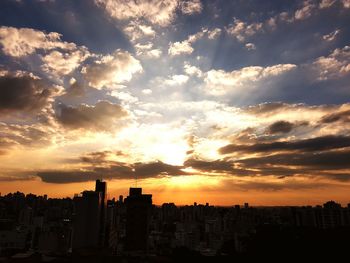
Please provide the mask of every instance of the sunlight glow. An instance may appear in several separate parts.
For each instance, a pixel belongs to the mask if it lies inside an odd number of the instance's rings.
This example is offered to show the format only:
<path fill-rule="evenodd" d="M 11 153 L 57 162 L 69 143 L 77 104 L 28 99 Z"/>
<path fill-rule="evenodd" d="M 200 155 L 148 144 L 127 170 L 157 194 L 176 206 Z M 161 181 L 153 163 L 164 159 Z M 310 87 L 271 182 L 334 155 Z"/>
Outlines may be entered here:
<path fill-rule="evenodd" d="M 184 188 L 199 189 L 205 186 L 214 186 L 219 184 L 221 180 L 215 177 L 205 176 L 194 175 L 190 175 L 192 176 L 178 176 L 169 178 L 169 187 L 171 187 L 178 188 L 176 187 Z"/>

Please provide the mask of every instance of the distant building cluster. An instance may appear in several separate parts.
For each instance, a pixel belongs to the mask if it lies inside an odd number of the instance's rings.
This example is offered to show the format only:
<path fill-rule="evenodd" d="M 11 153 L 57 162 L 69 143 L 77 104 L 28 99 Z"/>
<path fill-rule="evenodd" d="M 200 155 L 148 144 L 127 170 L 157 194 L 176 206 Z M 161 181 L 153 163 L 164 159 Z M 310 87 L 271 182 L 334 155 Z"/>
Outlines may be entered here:
<path fill-rule="evenodd" d="M 346 208 L 333 201 L 326 202 L 323 206 L 287 207 L 250 207 L 248 203 L 227 207 L 217 207 L 207 204 L 195 204 L 177 207 L 173 202 L 158 206 L 152 205 L 152 195 L 142 193 L 142 188 L 130 188 L 129 195 L 124 199 L 122 195 L 117 199 L 107 200 L 107 183 L 97 179 L 94 191 L 85 191 L 73 198 L 56 199 L 17 192 L 0 197 L 0 259 L 8 259 L 12 262 L 22 262 L 21 259 L 35 257 L 46 258 L 92 257 L 98 255 L 108 255 L 112 257 L 172 257 L 178 255 L 219 256 L 246 255 L 250 253 L 266 252 L 269 246 L 280 247 L 281 251 L 287 248 L 280 245 L 287 244 L 289 248 L 295 246 L 301 250 L 306 247 L 313 249 L 311 245 L 305 244 L 310 241 L 315 246 L 324 239 L 335 242 L 350 233 L 350 203 Z"/>

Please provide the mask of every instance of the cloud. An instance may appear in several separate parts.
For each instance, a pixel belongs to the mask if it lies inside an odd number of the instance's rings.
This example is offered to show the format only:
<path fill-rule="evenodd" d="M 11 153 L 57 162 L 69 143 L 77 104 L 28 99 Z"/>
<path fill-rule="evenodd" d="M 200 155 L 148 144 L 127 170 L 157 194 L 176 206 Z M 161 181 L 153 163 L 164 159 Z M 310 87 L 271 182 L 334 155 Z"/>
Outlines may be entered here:
<path fill-rule="evenodd" d="M 342 3 L 344 8 L 350 8 L 350 0 L 341 0 Z"/>
<path fill-rule="evenodd" d="M 318 173 L 323 174 L 327 171 L 337 170 L 350 169 L 350 164 L 348 161 L 350 157 L 350 153 L 349 149 L 344 151 L 333 151 L 323 152 L 316 154 L 312 152 L 288 154 L 279 154 L 267 156 L 252 158 L 242 159 L 235 162 L 240 163 L 247 167 L 254 168 L 259 167 L 263 170 L 264 168 L 268 169 L 268 167 L 289 166 L 289 172 L 293 172 L 293 167 L 302 167 L 302 170 L 296 169 L 293 174 L 303 173 L 301 174 L 310 174 L 318 175 Z M 350 179 L 350 174 L 348 175 L 349 179 Z"/>
<path fill-rule="evenodd" d="M 16 181 L 20 181 L 33 180 L 37 178 L 35 175 L 26 174 L 18 173 L 14 174 L 13 172 L 7 172 L 9 173 L 4 173 L 0 175 L 0 181 L 3 182 Z"/>
<path fill-rule="evenodd" d="M 0 28 L 0 43 L 2 46 L 2 50 L 4 54 L 15 57 L 21 57 L 29 55 L 34 53 L 38 49 L 49 50 L 53 49 L 58 48 L 65 50 L 74 50 L 77 48 L 75 44 L 62 41 L 61 38 L 61 34 L 55 32 L 51 32 L 47 34 L 41 31 L 28 28 L 18 28 L 2 26 Z"/>
<path fill-rule="evenodd" d="M 303 6 L 299 9 L 295 11 L 294 18 L 297 20 L 303 20 L 311 16 L 313 12 L 317 9 L 317 6 L 311 0 L 307 0 L 303 2 Z"/>
<path fill-rule="evenodd" d="M 272 124 L 268 127 L 268 131 L 270 134 L 281 133 L 288 133 L 293 130 L 294 125 L 291 123 L 287 121 L 278 121 Z"/>
<path fill-rule="evenodd" d="M 266 20 L 265 23 L 268 26 L 274 31 L 277 27 L 278 22 L 282 22 L 293 23 L 297 21 L 300 21 L 305 20 L 311 17 L 315 14 L 319 12 L 317 10 L 330 7 L 333 3 L 329 3 L 331 2 L 327 0 L 323 0 L 318 6 L 314 0 L 303 0 L 302 2 L 301 0 L 301 5 L 294 11 L 290 11 L 288 12 L 284 11 Z"/>
<path fill-rule="evenodd" d="M 97 89 L 102 89 L 103 87 L 113 89 L 116 85 L 121 84 L 127 82 L 131 80 L 134 74 L 139 73 L 143 71 L 140 61 L 136 59 L 129 53 L 118 49 L 113 54 L 104 56 L 90 64 L 83 67 L 82 72 L 89 83 L 89 85 Z"/>
<path fill-rule="evenodd" d="M 113 18 L 119 20 L 142 19 L 146 20 L 153 24 L 161 26 L 168 26 L 174 19 L 176 15 L 176 10 L 180 9 L 184 14 L 189 15 L 201 12 L 202 8 L 201 2 L 198 0 L 136 0 L 138 1 L 130 0 L 95 0 L 95 3 L 99 6 L 105 9 L 106 12 Z"/>
<path fill-rule="evenodd" d="M 77 107 L 73 107 L 60 104 L 56 113 L 56 117 L 57 121 L 67 128 L 72 129 L 83 129 L 97 131 L 108 131 L 113 128 L 116 128 L 115 124 L 121 119 L 128 115 L 126 111 L 119 105 L 115 104 L 105 101 L 99 101 L 96 105 L 92 106 L 82 104 Z"/>
<path fill-rule="evenodd" d="M 186 63 L 185 61 L 184 68 L 185 73 L 191 76 L 196 76 L 200 78 L 200 76 L 201 78 L 203 73 L 202 72 L 198 67 L 190 65 L 187 61 Z"/>
<path fill-rule="evenodd" d="M 144 163 L 137 163 L 133 166 L 135 170 L 135 176 L 137 176 L 143 178 L 159 176 L 171 176 L 182 175 L 186 175 L 186 172 L 182 171 L 183 167 L 181 166 L 172 165 L 157 161 L 158 162 Z"/>
<path fill-rule="evenodd" d="M 163 83 L 166 85 L 172 86 L 181 85 L 185 84 L 189 79 L 190 78 L 186 75 L 172 75 L 174 76 L 169 77 L 171 78 L 165 79 Z"/>
<path fill-rule="evenodd" d="M 247 89 L 252 89 L 256 87 L 261 81 L 267 81 L 277 77 L 290 71 L 296 68 L 297 66 L 293 64 L 279 64 L 272 66 L 265 67 L 257 66 L 251 66 L 229 72 L 222 70 L 211 70 L 206 73 L 204 80 L 207 86 L 206 91 L 209 94 L 218 96 L 226 94 L 230 92 L 240 92 L 243 87 Z"/>
<path fill-rule="evenodd" d="M 143 56 L 147 58 L 159 58 L 162 54 L 162 50 L 160 49 L 153 49 L 153 44 L 150 42 L 149 42 L 145 44 L 141 44 L 139 43 L 135 44 L 136 54 L 139 56 Z"/>
<path fill-rule="evenodd" d="M 186 160 L 184 164 L 186 167 L 190 167 L 194 169 L 203 171 L 208 172 L 213 172 L 217 171 L 226 172 L 231 172 L 233 169 L 233 162 L 225 160 L 219 160 L 211 161 L 196 159 L 193 158 Z"/>
<path fill-rule="evenodd" d="M 306 122 L 297 123 L 293 123 L 286 121 L 277 121 L 272 124 L 268 126 L 267 130 L 269 134 L 290 133 L 288 132 L 290 132 L 294 129 L 301 126 L 305 126 L 309 124 Z"/>
<path fill-rule="evenodd" d="M 219 154 L 227 154 L 240 152 L 251 153 L 263 153 L 285 151 L 304 151 L 308 152 L 321 151 L 350 147 L 350 137 L 341 135 L 329 135 L 325 136 L 317 137 L 314 138 L 297 140 L 293 141 L 281 141 L 266 143 L 259 143 L 247 145 L 243 145 L 229 144 L 219 149 Z"/>
<path fill-rule="evenodd" d="M 323 104 L 315 106 L 311 106 L 303 103 L 296 103 L 272 102 L 261 103 L 256 105 L 252 105 L 245 108 L 243 108 L 244 112 L 249 113 L 247 114 L 257 115 L 258 118 L 265 117 L 271 117 L 278 116 L 280 113 L 282 117 L 286 118 L 286 114 L 288 114 L 289 119 L 291 115 L 296 115 L 299 121 L 301 116 L 310 116 L 307 118 L 318 118 L 318 116 L 322 117 L 323 115 L 333 111 L 336 111 L 343 107 L 346 107 L 347 104 L 339 105 L 333 105 Z M 304 113 L 301 115 L 300 112 Z"/>
<path fill-rule="evenodd" d="M 263 24 L 261 23 L 255 23 L 249 24 L 240 20 L 236 18 L 234 18 L 234 22 L 231 24 L 226 28 L 226 32 L 230 35 L 235 37 L 239 42 L 243 42 L 249 37 L 250 37 L 263 30 Z"/>
<path fill-rule="evenodd" d="M 319 5 L 319 6 L 321 9 L 326 8 L 328 8 L 332 6 L 336 1 L 337 0 L 322 0 L 320 4 Z"/>
<path fill-rule="evenodd" d="M 142 38 L 154 38 L 156 34 L 155 30 L 149 25 L 141 24 L 140 22 L 132 21 L 129 24 L 123 28 L 123 30 L 129 37 L 132 42 L 134 42 Z"/>
<path fill-rule="evenodd" d="M 90 181 L 94 181 L 98 179 L 101 179 L 101 175 L 97 173 L 93 172 L 80 170 L 75 170 L 77 171 L 48 171 L 38 172 L 36 176 L 40 177 L 43 182 L 50 183 L 63 184 L 70 183 L 83 182 Z"/>
<path fill-rule="evenodd" d="M 103 7 L 106 11 L 111 17 L 119 20 L 123 20 L 143 18 L 153 23 L 161 26 L 165 26 L 169 25 L 174 18 L 176 9 L 179 1 L 173 0 L 140 0 L 136 1 L 132 0 L 95 0 L 95 3 L 99 6 Z"/>
<path fill-rule="evenodd" d="M 138 43 L 136 43 L 135 46 L 134 46 L 138 55 L 142 54 L 143 51 L 151 50 L 153 47 L 153 43 L 149 42 L 148 42 L 144 44 Z"/>
<path fill-rule="evenodd" d="M 256 50 L 256 48 L 255 44 L 251 43 L 246 43 L 245 46 L 247 50 Z"/>
<path fill-rule="evenodd" d="M 16 147 L 24 146 L 27 147 L 41 147 L 50 145 L 54 136 L 56 131 L 50 128 L 46 123 L 24 124 L 8 124 L 0 122 L 0 133 L 1 137 L 0 142 L 0 150 L 6 152 Z"/>
<path fill-rule="evenodd" d="M 194 50 L 192 46 L 191 47 L 191 43 L 185 40 L 186 41 L 171 43 L 169 47 L 168 52 L 171 56 L 174 56 L 182 54 L 191 54 Z"/>
<path fill-rule="evenodd" d="M 330 41 L 328 42 L 334 41 L 340 32 L 339 28 L 338 30 L 337 28 L 336 30 L 328 34 L 322 36 L 322 38 L 326 41 Z"/>
<path fill-rule="evenodd" d="M 71 52 L 62 52 L 55 50 L 46 55 L 42 57 L 42 60 L 45 64 L 41 68 L 46 72 L 51 73 L 57 76 L 67 75 L 80 66 L 81 63 L 87 59 L 90 55 L 89 51 L 85 48 L 81 48 L 80 50 L 76 50 Z"/>
<path fill-rule="evenodd" d="M 215 39 L 221 34 L 222 30 L 219 28 L 215 28 L 211 30 L 208 30 L 207 35 L 208 35 L 208 39 Z"/>
<path fill-rule="evenodd" d="M 123 105 L 129 105 L 135 103 L 139 101 L 137 97 L 134 96 L 129 92 L 120 91 L 116 90 L 113 90 L 107 94 L 109 95 L 119 99 L 122 103 L 126 103 Z"/>
<path fill-rule="evenodd" d="M 303 21 L 320 14 L 320 11 L 330 8 L 334 6 L 341 8 L 341 3 L 344 8 L 350 7 L 350 0 L 324 0 L 320 1 L 310 0 L 303 0 L 299 6 L 295 11 L 291 10 L 292 11 L 284 11 L 274 16 L 269 18 L 264 22 L 264 26 L 274 31 L 280 23 L 292 23 L 299 22 Z M 324 36 L 325 41 L 333 41 L 325 39 L 326 38 L 332 38 L 331 34 Z"/>
<path fill-rule="evenodd" d="M 175 56 L 183 54 L 191 54 L 194 50 L 192 46 L 193 42 L 194 43 L 205 36 L 208 32 L 208 29 L 206 28 L 202 28 L 202 30 L 193 35 L 189 35 L 187 39 L 180 42 L 176 42 L 172 43 L 169 44 L 168 54 L 172 55 L 170 56 Z"/>
<path fill-rule="evenodd" d="M 38 113 L 44 108 L 48 106 L 52 102 L 52 98 L 57 95 L 60 91 L 58 87 L 48 87 L 46 83 L 40 79 L 36 79 L 30 76 L 22 76 L 18 77 L 9 75 L 0 77 L 0 115 L 17 114 L 21 114 L 28 115 Z"/>
<path fill-rule="evenodd" d="M 350 73 L 350 49 L 349 45 L 344 47 L 335 49 L 328 57 L 322 56 L 318 58 L 312 63 L 312 67 L 317 75 L 317 79 L 323 81 L 321 80 L 335 79 L 340 78 Z"/>
<path fill-rule="evenodd" d="M 101 178 L 101 174 L 103 175 L 103 179 L 107 180 L 118 179 L 134 179 L 137 177 L 138 179 L 153 178 L 168 176 L 186 175 L 187 173 L 181 170 L 184 167 L 166 164 L 157 160 L 156 162 L 127 164 L 127 163 L 110 162 L 108 166 L 89 167 L 85 170 L 55 171 L 41 171 L 37 173 L 37 176 L 41 178 L 42 181 L 49 183 L 59 183 L 57 184 L 70 183 L 92 181 Z"/>
<path fill-rule="evenodd" d="M 281 102 L 264 102 L 266 103 L 262 103 L 255 105 L 247 107 L 246 110 L 248 113 L 257 114 L 266 114 L 264 113 L 272 114 L 277 111 L 284 108 L 290 107 L 290 104 L 285 103 Z"/>
<path fill-rule="evenodd" d="M 56 77 L 60 77 L 63 75 L 67 75 L 80 66 L 80 64 L 88 58 L 91 54 L 85 46 L 78 46 L 74 43 L 69 43 L 61 40 L 62 35 L 55 32 L 46 33 L 41 31 L 29 28 L 22 28 L 6 27 L 2 26 L 0 29 L 0 43 L 3 53 L 10 56 L 18 58 L 27 56 L 33 54 L 37 54 L 40 49 L 45 53 L 39 56 L 42 62 L 41 69 L 45 72 L 52 74 Z"/>
<path fill-rule="evenodd" d="M 66 92 L 65 97 L 82 97 L 86 94 L 86 90 L 85 87 L 74 78 L 71 78 L 69 82 L 70 86 L 67 88 L 66 87 Z"/>
<path fill-rule="evenodd" d="M 143 88 L 142 93 L 146 95 L 152 94 L 152 90 L 150 89 L 144 89 Z"/>
<path fill-rule="evenodd" d="M 126 155 L 125 153 L 121 151 L 117 151 L 105 150 L 106 151 L 101 151 L 91 152 L 87 153 L 80 157 L 81 158 L 79 159 L 85 163 L 87 163 L 95 165 L 99 165 L 99 166 L 107 164 L 115 157 L 125 156 Z M 79 160 L 75 160 L 78 161 L 80 161 Z"/>
<path fill-rule="evenodd" d="M 187 14 L 191 14 L 200 13 L 202 10 L 202 4 L 200 0 L 185 0 L 181 2 L 180 3 L 182 13 Z"/>
<path fill-rule="evenodd" d="M 319 121 L 322 123 L 324 123 L 326 124 L 338 122 L 349 123 L 350 121 L 350 110 L 345 110 L 337 112 L 328 114 L 322 117 L 323 118 Z"/>
<path fill-rule="evenodd" d="M 272 155 L 232 160 L 226 159 L 220 159 L 212 161 L 197 159 L 188 159 L 184 165 L 198 171 L 194 174 L 199 173 L 203 175 L 220 175 L 251 178 L 242 182 L 249 184 L 260 179 L 255 176 L 272 176 L 281 180 L 286 177 L 295 176 L 299 178 L 309 178 L 322 177 L 333 180 L 342 182 L 350 180 L 350 175 L 348 172 L 350 168 L 350 163 L 346 160 L 350 157 L 350 153 L 347 149 L 343 151 L 327 151 L 316 154 L 312 152 L 299 152 L 283 154 L 279 153 Z M 300 181 L 305 183 L 305 180 Z"/>
<path fill-rule="evenodd" d="M 153 58 L 159 58 L 162 54 L 162 50 L 158 49 L 153 49 L 151 50 L 150 50 L 145 53 L 146 57 Z"/>
<path fill-rule="evenodd" d="M 2 131 L 2 126 L 5 124 L 0 123 L 0 129 L 1 134 L 0 143 L 0 157 L 6 155 L 9 151 L 10 150 L 16 145 L 16 142 L 10 138 L 7 138 L 6 133 L 5 135 Z"/>

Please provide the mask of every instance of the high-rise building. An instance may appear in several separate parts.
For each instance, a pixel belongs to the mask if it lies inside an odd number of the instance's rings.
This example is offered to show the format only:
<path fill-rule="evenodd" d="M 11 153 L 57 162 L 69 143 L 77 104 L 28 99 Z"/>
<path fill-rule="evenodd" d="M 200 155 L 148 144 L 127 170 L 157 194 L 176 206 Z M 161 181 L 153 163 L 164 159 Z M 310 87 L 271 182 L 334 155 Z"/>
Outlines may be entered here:
<path fill-rule="evenodd" d="M 103 194 L 102 197 L 103 198 L 105 199 L 106 198 L 107 188 L 107 183 L 104 181 L 97 179 L 99 180 L 96 180 L 95 188 L 95 192 L 101 192 Z"/>
<path fill-rule="evenodd" d="M 73 250 L 77 250 L 91 248 L 95 248 L 99 247 L 100 235 L 100 222 L 102 202 L 102 196 L 101 192 L 88 191 L 84 191 L 81 196 L 75 196 L 73 200 L 74 201 L 74 205 L 73 232 L 73 239 L 72 246 Z"/>
<path fill-rule="evenodd" d="M 96 180 L 95 191 L 95 192 L 100 193 L 101 197 L 101 204 L 100 217 L 99 246 L 102 247 L 107 245 L 108 241 L 108 233 L 106 233 L 106 217 L 107 197 L 106 198 L 107 191 L 107 183 L 101 180 Z"/>
<path fill-rule="evenodd" d="M 142 188 L 130 188 L 129 192 L 129 196 L 125 199 L 126 209 L 126 251 L 148 251 L 148 240 L 150 219 L 151 215 L 152 203 L 152 194 L 142 194 Z"/>

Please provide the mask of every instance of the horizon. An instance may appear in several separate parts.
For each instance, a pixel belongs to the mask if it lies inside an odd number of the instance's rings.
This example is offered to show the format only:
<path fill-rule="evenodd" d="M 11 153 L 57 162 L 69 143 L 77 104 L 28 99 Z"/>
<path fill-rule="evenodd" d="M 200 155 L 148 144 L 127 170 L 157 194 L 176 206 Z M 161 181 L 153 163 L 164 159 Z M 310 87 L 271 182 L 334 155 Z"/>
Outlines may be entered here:
<path fill-rule="evenodd" d="M 205 201 L 203 202 L 192 201 L 192 203 L 175 203 L 170 200 L 163 202 L 153 202 L 153 205 L 160 207 L 164 204 L 169 204 L 171 203 L 175 205 L 180 207 L 185 206 L 193 206 L 194 204 L 199 205 L 204 205 L 208 204 L 210 206 L 227 208 L 232 207 L 238 205 L 242 207 L 247 204 L 251 207 L 259 208 L 270 207 L 301 207 L 312 206 L 312 207 L 324 205 L 326 202 L 333 201 L 337 203 L 337 200 L 328 200 L 324 199 L 324 201 L 320 201 L 320 203 L 295 204 L 280 204 L 282 205 L 274 204 L 267 205 L 261 204 L 257 205 L 246 202 L 242 203 L 232 202 L 232 204 L 220 205 L 210 203 Z M 72 196 L 52 196 L 48 194 L 36 194 L 31 192 L 29 193 L 24 193 L 20 191 L 13 192 L 9 192 L 4 194 L 0 191 L 0 198 L 10 194 L 22 193 L 26 196 L 32 194 L 38 197 L 42 197 L 46 195 L 48 199 L 66 199 L 64 198 L 73 199 L 77 196 L 82 196 L 83 192 L 88 191 L 94 192 L 93 188 L 89 189 L 85 189 L 77 193 Z M 115 195 L 111 196 L 108 192 L 108 183 L 107 185 L 107 193 L 106 191 L 107 200 L 118 200 L 121 195 L 124 199 L 128 196 L 128 193 L 124 194 Z M 152 201 L 155 196 L 151 193 L 146 191 L 141 187 L 133 186 L 129 186 L 129 193 L 131 188 L 141 188 L 144 194 L 152 194 Z M 350 203 L 340 203 L 341 207 L 346 207 L 350 205 Z"/>
<path fill-rule="evenodd" d="M 199 0 L 75 0 L 56 1 L 52 0 L 3 0 L 0 4 L 0 193 L 20 192 L 57 197 L 71 196 L 89 188 L 97 178 L 107 182 L 110 196 L 126 196 L 128 187 L 136 185 L 153 194 L 155 204 L 171 202 L 181 205 L 206 202 L 219 206 L 248 203 L 254 206 L 293 206 L 322 204 L 330 199 L 346 206 L 350 200 L 350 0 L 251 1 Z"/>

